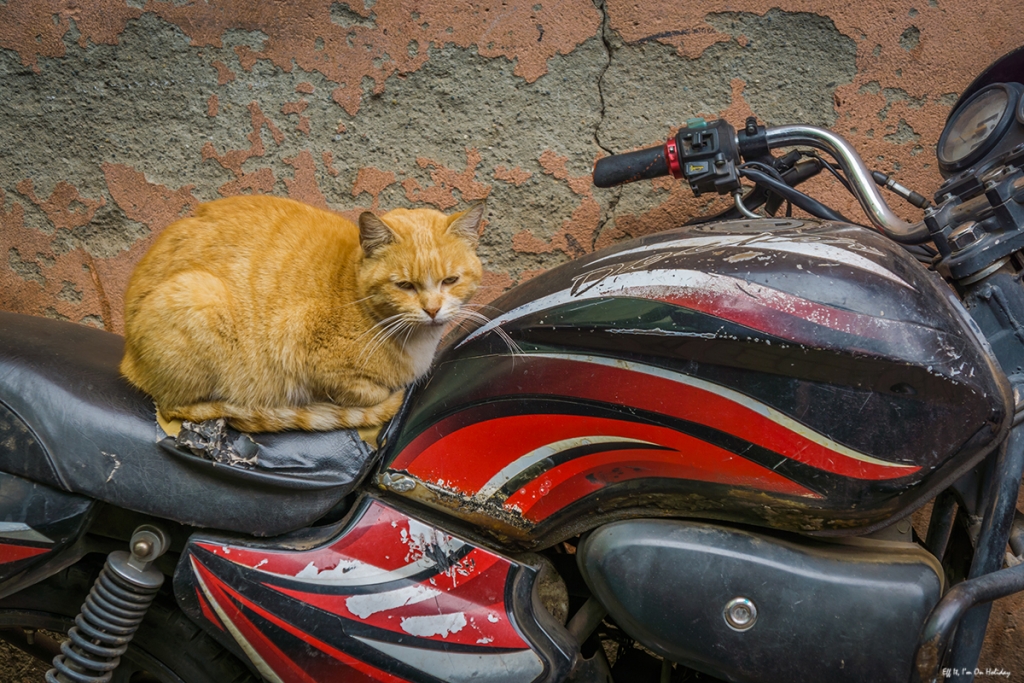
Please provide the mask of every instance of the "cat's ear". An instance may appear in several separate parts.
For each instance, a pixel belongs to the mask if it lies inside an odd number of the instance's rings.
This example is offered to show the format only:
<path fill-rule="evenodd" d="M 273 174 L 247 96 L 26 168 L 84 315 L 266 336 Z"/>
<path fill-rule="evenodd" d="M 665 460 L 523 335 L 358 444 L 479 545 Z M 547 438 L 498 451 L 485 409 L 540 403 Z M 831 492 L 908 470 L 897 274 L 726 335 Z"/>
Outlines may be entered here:
<path fill-rule="evenodd" d="M 447 232 L 463 239 L 475 249 L 479 239 L 479 229 L 486 207 L 485 201 L 479 201 L 463 212 L 455 214 L 449 217 Z"/>
<path fill-rule="evenodd" d="M 366 256 L 370 257 L 379 249 L 395 241 L 395 236 L 391 229 L 379 218 L 369 211 L 361 213 L 359 217 L 360 243 Z"/>

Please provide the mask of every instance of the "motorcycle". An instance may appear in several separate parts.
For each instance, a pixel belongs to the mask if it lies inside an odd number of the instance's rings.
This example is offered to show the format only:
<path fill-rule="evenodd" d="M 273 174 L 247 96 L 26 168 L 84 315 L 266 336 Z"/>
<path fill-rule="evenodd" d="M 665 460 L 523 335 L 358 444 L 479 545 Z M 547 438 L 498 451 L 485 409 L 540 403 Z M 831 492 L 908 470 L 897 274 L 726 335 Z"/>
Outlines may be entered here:
<path fill-rule="evenodd" d="M 973 82 L 953 109 L 936 150 L 944 179 L 933 204 L 881 174 L 872 174 L 845 139 L 821 128 L 692 119 L 662 146 L 599 159 L 593 177 L 599 188 L 668 174 L 687 182 L 694 192 L 733 195 L 732 208 L 685 226 L 616 245 L 536 276 L 493 302 L 491 319 L 454 332 L 372 450 L 355 432 L 244 434 L 208 422 L 176 429 L 158 420 L 151 400 L 119 378 L 120 337 L 82 326 L 3 312 L 0 323 L 0 637 L 54 665 L 46 681 L 389 681 L 929 681 L 973 678 L 992 600 L 1024 589 L 1024 519 L 1015 510 L 1024 459 L 1024 72 L 1024 47 L 998 60 Z M 857 225 L 794 187 L 826 169 L 856 196 L 875 230 Z M 923 221 L 908 224 L 891 212 L 876 183 L 924 208 Z M 909 515 L 931 503 L 925 538 L 917 537 Z M 802 208 L 816 220 L 776 215 L 785 203 Z"/>

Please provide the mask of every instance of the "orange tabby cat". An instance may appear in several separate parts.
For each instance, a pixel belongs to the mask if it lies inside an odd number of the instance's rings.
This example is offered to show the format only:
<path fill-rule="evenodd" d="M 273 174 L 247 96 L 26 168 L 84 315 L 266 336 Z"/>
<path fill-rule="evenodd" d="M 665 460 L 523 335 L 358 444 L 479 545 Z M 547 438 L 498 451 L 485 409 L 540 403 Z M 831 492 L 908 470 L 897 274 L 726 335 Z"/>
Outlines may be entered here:
<path fill-rule="evenodd" d="M 199 421 L 222 417 L 242 431 L 317 430 L 379 425 L 394 415 L 402 400 L 404 388 L 427 372 L 443 330 L 477 289 L 483 269 L 475 251 L 483 203 L 450 217 L 431 209 L 393 210 L 379 218 L 368 212 L 361 214 L 358 227 L 341 216 L 290 200 L 264 196 L 226 198 L 199 206 L 195 215 L 168 226 L 134 270 L 126 295 L 125 352 L 120 371 L 135 385 L 153 396 L 163 417 Z"/>

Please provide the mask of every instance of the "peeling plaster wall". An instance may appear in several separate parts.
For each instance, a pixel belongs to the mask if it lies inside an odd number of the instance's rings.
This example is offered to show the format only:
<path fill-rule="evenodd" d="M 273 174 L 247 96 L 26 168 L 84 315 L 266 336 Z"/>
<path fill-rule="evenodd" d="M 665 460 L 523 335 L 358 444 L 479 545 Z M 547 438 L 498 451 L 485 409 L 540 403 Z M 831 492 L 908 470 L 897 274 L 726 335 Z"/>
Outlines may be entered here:
<path fill-rule="evenodd" d="M 480 249 L 487 268 L 483 300 L 544 270 L 618 240 L 662 230 L 718 206 L 718 200 L 696 199 L 680 184 L 659 179 L 605 192 L 591 187 L 588 173 L 598 156 L 658 143 L 689 116 L 728 117 L 736 126 L 751 114 L 770 124 L 801 122 L 831 127 L 852 141 L 871 165 L 928 194 L 939 182 L 933 150 L 946 115 L 958 94 L 985 65 L 1024 41 L 1024 1 L 913 0 L 848 2 L 803 0 L 706 2 L 599 0 L 385 0 L 257 2 L 246 0 L 211 0 L 186 3 L 151 0 L 0 0 L 0 308 L 121 330 L 123 294 L 131 268 L 161 229 L 205 200 L 252 191 L 289 196 L 354 217 L 361 211 L 413 205 L 452 210 L 486 197 L 490 210 Z M 851 217 L 862 214 L 832 181 L 822 176 L 810 189 Z M 996 630 L 1007 644 L 1016 618 L 1004 614 Z M 988 651 L 989 663 L 1009 667 L 1008 650 Z M 894 199 L 894 208 L 908 219 L 916 214 Z"/>

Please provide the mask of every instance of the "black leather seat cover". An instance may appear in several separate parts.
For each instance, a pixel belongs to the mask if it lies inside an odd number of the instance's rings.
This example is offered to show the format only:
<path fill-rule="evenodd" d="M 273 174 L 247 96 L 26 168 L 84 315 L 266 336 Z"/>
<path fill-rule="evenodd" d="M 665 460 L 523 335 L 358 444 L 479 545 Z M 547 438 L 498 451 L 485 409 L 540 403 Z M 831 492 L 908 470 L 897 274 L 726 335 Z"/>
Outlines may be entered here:
<path fill-rule="evenodd" d="M 250 435 L 258 447 L 257 467 L 249 469 L 218 464 L 177 448 L 157 425 L 153 400 L 129 385 L 118 372 L 124 342 L 119 336 L 80 325 L 0 311 L 0 471 L 22 476 L 63 490 L 79 493 L 118 506 L 187 524 L 259 535 L 274 535 L 309 525 L 356 487 L 374 461 L 371 449 L 351 430 L 320 433 L 288 432 Z"/>

